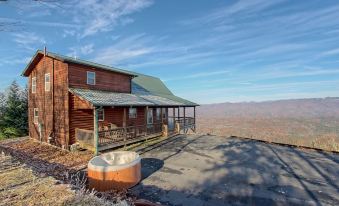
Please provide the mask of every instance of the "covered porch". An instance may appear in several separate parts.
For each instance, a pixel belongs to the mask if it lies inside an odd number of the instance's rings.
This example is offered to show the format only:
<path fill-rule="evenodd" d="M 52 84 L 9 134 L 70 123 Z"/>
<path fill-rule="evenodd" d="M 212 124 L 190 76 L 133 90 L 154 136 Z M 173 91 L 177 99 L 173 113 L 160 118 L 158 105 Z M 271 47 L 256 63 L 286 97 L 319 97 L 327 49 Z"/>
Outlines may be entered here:
<path fill-rule="evenodd" d="M 78 123 L 74 128 L 75 141 L 81 145 L 93 150 L 97 154 L 101 151 L 126 145 L 156 137 L 166 137 L 182 133 L 186 133 L 190 131 L 195 132 L 196 128 L 195 113 L 195 105 L 186 105 L 166 98 L 156 97 L 150 95 L 141 97 L 137 95 L 122 93 L 117 93 L 78 89 L 72 91 L 73 101 L 72 110 L 87 110 L 87 112 L 92 114 L 92 126 L 85 127 Z M 80 117 L 78 121 L 82 121 Z"/>

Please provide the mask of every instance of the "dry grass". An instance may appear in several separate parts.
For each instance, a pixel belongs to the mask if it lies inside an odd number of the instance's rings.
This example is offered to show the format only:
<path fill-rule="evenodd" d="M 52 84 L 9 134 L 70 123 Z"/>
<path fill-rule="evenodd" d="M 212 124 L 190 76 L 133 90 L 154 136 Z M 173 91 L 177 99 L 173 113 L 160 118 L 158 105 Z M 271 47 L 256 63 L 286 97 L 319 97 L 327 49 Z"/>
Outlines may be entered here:
<path fill-rule="evenodd" d="M 22 162 L 25 163 L 35 171 L 35 172 L 52 176 L 58 180 L 67 181 L 68 177 L 68 174 L 72 174 L 86 167 L 88 162 L 94 155 L 90 152 L 85 151 L 81 152 L 71 152 L 36 141 L 30 138 L 15 139 L 14 140 L 1 142 L 0 146 L 0 150 L 16 158 Z"/>
<path fill-rule="evenodd" d="M 64 184 L 57 184 L 57 182 L 54 178 L 50 177 L 38 177 L 34 175 L 33 171 L 16 161 L 12 157 L 1 154 L 0 157 L 0 198 L 1 200 L 0 205 L 62 205 L 68 199 L 74 196 L 74 192 L 70 190 L 69 186 Z"/>
<path fill-rule="evenodd" d="M 102 193 L 87 190 L 87 178 L 85 173 L 80 170 L 86 167 L 89 160 L 92 156 L 92 152 L 70 152 L 27 138 L 20 138 L 16 139 L 6 140 L 0 142 L 0 198 L 1 200 L 0 205 L 108 205 L 124 206 L 131 204 L 133 198 L 127 197 L 127 191 L 118 192 L 114 191 Z"/>
<path fill-rule="evenodd" d="M 106 206 L 126 206 L 131 205 L 130 201 L 124 200 L 129 198 L 121 194 L 116 195 L 112 193 L 99 193 L 92 191 L 86 189 L 86 176 L 79 175 L 80 173 L 69 175 L 70 183 L 72 184 L 62 184 L 57 180 L 52 177 L 37 173 L 25 165 L 14 159 L 13 157 L 0 154 L 0 200 L 1 198 L 0 206 L 15 205 L 69 205 L 73 206 L 78 205 L 83 206 L 92 205 L 97 206 L 101 205 Z"/>

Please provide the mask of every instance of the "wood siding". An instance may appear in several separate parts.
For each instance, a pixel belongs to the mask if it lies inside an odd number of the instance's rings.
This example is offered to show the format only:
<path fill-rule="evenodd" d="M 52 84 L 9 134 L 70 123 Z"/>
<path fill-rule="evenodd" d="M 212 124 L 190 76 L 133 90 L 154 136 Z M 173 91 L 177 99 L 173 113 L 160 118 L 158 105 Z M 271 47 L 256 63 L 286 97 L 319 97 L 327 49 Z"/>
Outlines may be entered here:
<path fill-rule="evenodd" d="M 29 101 L 28 105 L 29 115 L 28 122 L 29 120 L 29 133 L 30 137 L 40 140 L 39 129 L 38 124 L 34 124 L 34 113 L 33 115 L 34 108 L 38 108 L 39 112 L 39 122 L 42 126 L 41 137 L 41 141 L 47 142 L 49 136 L 53 136 L 56 145 L 60 146 L 63 145 L 67 146 L 68 132 L 68 103 L 67 64 L 61 62 L 50 57 L 42 57 L 30 74 L 28 83 L 29 91 Z M 45 74 L 50 72 L 50 91 L 45 91 Z M 36 77 L 36 93 L 32 94 L 32 88 L 31 83 L 33 77 Z"/>
<path fill-rule="evenodd" d="M 70 144 L 74 144 L 76 142 L 75 131 L 76 128 L 90 130 L 94 130 L 94 122 L 93 109 L 79 109 L 75 108 L 74 102 L 76 102 L 77 97 L 70 93 Z M 108 126 L 112 123 L 118 127 L 122 127 L 123 123 L 124 107 L 104 107 L 104 120 L 99 122 L 99 127 Z M 137 107 L 137 118 L 128 118 L 128 107 L 126 107 L 126 126 L 139 125 L 145 125 L 145 107 Z"/>
<path fill-rule="evenodd" d="M 88 89 L 93 89 L 110 91 L 117 92 L 127 93 L 131 93 L 131 76 L 114 72 L 94 68 L 82 65 L 74 64 L 69 64 L 69 87 Z M 95 72 L 96 76 L 96 85 L 87 85 L 87 71 Z"/>

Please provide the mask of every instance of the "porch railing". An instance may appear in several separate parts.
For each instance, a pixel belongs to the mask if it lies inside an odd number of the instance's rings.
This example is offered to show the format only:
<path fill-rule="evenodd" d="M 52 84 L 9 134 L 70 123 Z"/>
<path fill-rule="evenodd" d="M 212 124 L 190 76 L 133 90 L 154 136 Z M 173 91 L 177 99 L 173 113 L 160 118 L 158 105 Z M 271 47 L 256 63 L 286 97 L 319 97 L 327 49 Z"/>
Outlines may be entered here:
<path fill-rule="evenodd" d="M 154 134 L 160 134 L 162 131 L 162 124 L 160 123 L 154 123 L 156 124 L 139 125 L 135 126 L 121 127 L 104 130 L 98 132 L 99 142 L 99 146 L 103 146 L 104 145 L 128 141 L 133 139 L 137 139 L 141 137 L 146 137 Z"/>

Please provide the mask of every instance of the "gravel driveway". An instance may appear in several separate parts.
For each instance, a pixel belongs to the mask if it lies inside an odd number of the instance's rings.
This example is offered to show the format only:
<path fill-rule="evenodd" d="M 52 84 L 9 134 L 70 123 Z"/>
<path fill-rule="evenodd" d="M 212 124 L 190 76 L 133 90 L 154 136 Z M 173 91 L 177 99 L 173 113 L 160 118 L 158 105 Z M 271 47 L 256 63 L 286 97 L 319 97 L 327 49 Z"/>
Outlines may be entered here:
<path fill-rule="evenodd" d="M 154 148 L 147 151 L 142 151 L 142 168 L 143 178 L 142 182 L 133 188 L 133 192 L 143 198 L 166 205 L 275 205 L 339 205 L 339 155 L 335 154 L 264 143 L 259 141 L 230 137 L 190 135 L 186 137 L 182 135 L 170 139 Z"/>

